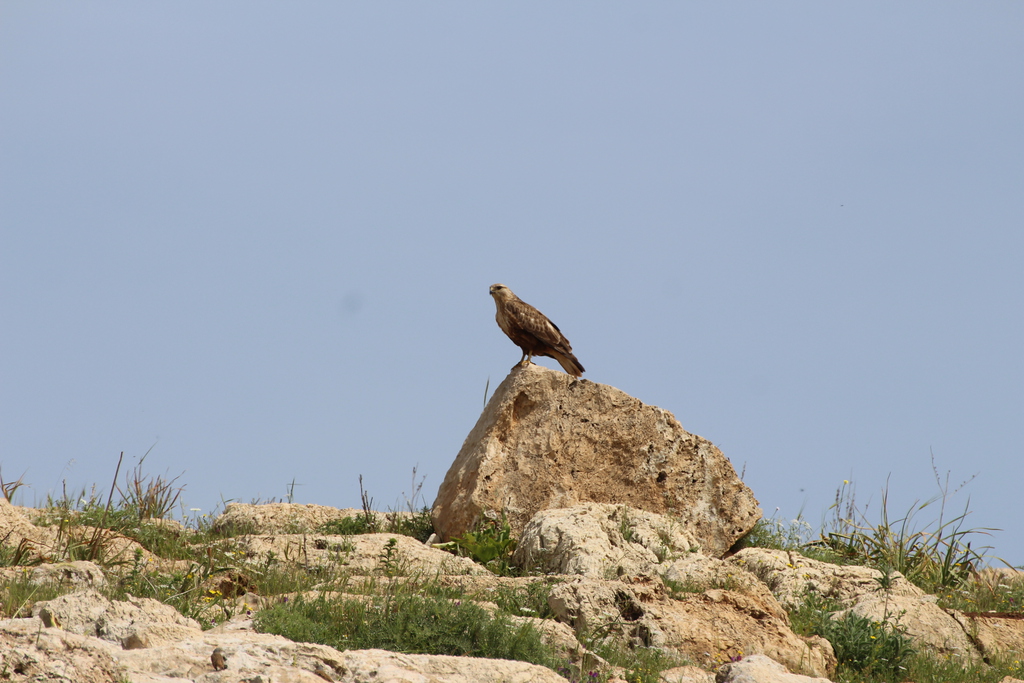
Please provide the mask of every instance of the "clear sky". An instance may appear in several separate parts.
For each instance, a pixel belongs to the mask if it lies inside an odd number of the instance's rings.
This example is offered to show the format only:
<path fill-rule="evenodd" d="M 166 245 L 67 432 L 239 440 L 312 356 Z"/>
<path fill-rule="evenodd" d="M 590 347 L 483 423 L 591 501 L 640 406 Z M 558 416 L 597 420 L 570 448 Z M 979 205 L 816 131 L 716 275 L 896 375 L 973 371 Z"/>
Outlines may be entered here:
<path fill-rule="evenodd" d="M 3 2 L 0 6 L 0 464 L 5 482 L 24 475 L 23 504 L 93 484 L 106 492 L 121 450 L 129 468 L 152 446 L 146 471 L 180 477 L 185 507 L 211 512 L 227 500 L 286 498 L 292 481 L 294 502 L 359 506 L 359 474 L 378 508 L 401 506 L 416 467 L 428 505 L 491 391 L 521 355 L 496 326 L 488 285 L 501 281 L 560 325 L 592 379 L 671 411 L 686 429 L 718 444 L 753 490 L 766 514 L 820 521 L 844 479 L 856 484 L 858 501 L 876 506 L 888 478 L 891 515 L 937 493 L 931 462 L 952 486 L 978 475 L 950 504 L 959 513 L 970 499 L 969 526 L 1003 528 L 987 541 L 1016 565 L 1024 556 L 1024 3 L 692 3 Z"/>

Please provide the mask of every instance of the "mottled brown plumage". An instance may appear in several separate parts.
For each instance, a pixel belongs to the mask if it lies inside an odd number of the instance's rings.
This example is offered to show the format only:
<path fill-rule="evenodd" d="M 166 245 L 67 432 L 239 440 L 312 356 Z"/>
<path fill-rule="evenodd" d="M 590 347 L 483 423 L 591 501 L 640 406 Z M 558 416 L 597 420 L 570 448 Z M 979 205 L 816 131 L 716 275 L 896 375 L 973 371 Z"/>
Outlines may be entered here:
<path fill-rule="evenodd" d="M 556 325 L 538 310 L 520 299 L 504 284 L 493 284 L 489 291 L 495 302 L 497 311 L 496 318 L 498 325 L 505 333 L 524 352 L 519 364 L 532 363 L 532 356 L 544 356 L 554 358 L 568 374 L 577 377 L 583 375 L 584 369 L 572 352 L 571 345 Z"/>

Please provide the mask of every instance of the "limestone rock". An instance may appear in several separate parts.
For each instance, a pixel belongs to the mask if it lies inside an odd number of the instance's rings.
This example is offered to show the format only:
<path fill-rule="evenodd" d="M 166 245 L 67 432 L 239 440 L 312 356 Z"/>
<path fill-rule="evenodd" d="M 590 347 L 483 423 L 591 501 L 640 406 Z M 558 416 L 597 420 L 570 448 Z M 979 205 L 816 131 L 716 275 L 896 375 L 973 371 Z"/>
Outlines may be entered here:
<path fill-rule="evenodd" d="M 682 666 L 665 670 L 661 674 L 659 683 L 715 683 L 715 675 L 694 666 Z"/>
<path fill-rule="evenodd" d="M 727 663 L 720 668 L 714 680 L 718 683 L 829 683 L 828 679 L 791 673 L 779 663 L 764 655 L 753 655 L 734 662 Z"/>
<path fill-rule="evenodd" d="M 120 647 L 96 638 L 67 632 L 57 628 L 44 628 L 37 618 L 0 620 L 0 668 L 12 681 L 58 681 L 64 683 L 112 683 L 127 679 L 125 670 L 114 658 L 120 651 Z"/>
<path fill-rule="evenodd" d="M 834 599 L 845 606 L 850 606 L 864 598 L 879 595 L 882 591 L 883 574 L 875 569 L 859 566 L 840 566 L 811 559 L 794 552 L 756 548 L 745 548 L 727 560 L 754 574 L 768 586 L 780 603 L 791 609 L 799 606 L 808 592 L 816 593 L 822 597 Z M 891 574 L 891 584 L 888 594 L 898 596 L 923 596 L 923 592 L 897 572 Z"/>
<path fill-rule="evenodd" d="M 68 632 L 97 637 L 130 649 L 153 646 L 198 636 L 202 632 L 199 623 L 183 616 L 173 608 L 153 599 L 130 597 L 128 601 L 112 601 L 94 590 L 87 589 L 37 603 L 33 609 L 33 615 L 39 618 L 46 627 L 59 627 Z"/>
<path fill-rule="evenodd" d="M 373 680 L 416 683 L 513 683 L 567 683 L 565 679 L 546 667 L 517 661 L 434 655 L 419 655 L 401 654 L 380 650 L 357 650 L 344 653 L 345 674 L 335 679 L 341 683 L 360 683 Z"/>
<path fill-rule="evenodd" d="M 341 565 L 354 574 L 389 573 L 403 575 L 419 572 L 430 574 L 490 574 L 486 569 L 468 558 L 455 556 L 442 550 L 432 548 L 410 537 L 397 534 L 363 534 L 351 536 L 308 534 L 282 534 L 239 537 L 224 541 L 251 560 L 264 561 L 272 552 L 276 561 L 287 561 L 307 567 Z"/>
<path fill-rule="evenodd" d="M 243 534 L 289 534 L 311 532 L 328 522 L 362 515 L 364 511 L 352 508 L 340 509 L 321 505 L 281 503 L 255 504 L 229 503 L 213 524 L 213 531 L 228 536 Z"/>
<path fill-rule="evenodd" d="M 689 554 L 668 563 L 662 574 L 662 580 L 676 592 L 686 591 L 699 592 L 716 589 L 729 590 L 747 595 L 767 605 L 773 605 L 778 601 L 766 585 L 750 572 L 727 561 L 708 557 L 698 554 Z"/>
<path fill-rule="evenodd" d="M 578 633 L 606 631 L 639 645 L 673 649 L 702 666 L 716 666 L 735 657 L 762 652 L 798 671 L 812 675 L 827 675 L 834 670 L 836 661 L 829 642 L 817 637 L 803 639 L 791 631 L 785 611 L 768 595 L 768 601 L 733 591 L 714 589 L 698 593 L 670 595 L 659 581 L 632 583 L 581 578 L 553 586 L 549 602 L 559 620 L 572 624 Z"/>
<path fill-rule="evenodd" d="M 495 392 L 446 475 L 432 509 L 433 526 L 444 541 L 469 531 L 487 510 L 506 513 L 514 534 L 519 536 L 528 521 L 540 510 L 571 507 L 586 502 L 615 503 L 679 518 L 684 531 L 698 541 L 704 554 L 720 556 L 754 525 L 761 514 L 754 497 L 722 453 L 706 439 L 687 433 L 669 412 L 643 403 L 619 390 L 534 365 L 516 367 Z"/>
<path fill-rule="evenodd" d="M 13 680 L 49 680 L 70 683 L 115 683 L 129 679 L 135 683 L 167 683 L 189 681 L 204 683 L 263 680 L 278 683 L 322 683 L 324 672 L 339 683 L 362 683 L 373 680 L 398 683 L 565 683 L 565 679 L 546 668 L 522 662 L 432 655 L 409 655 L 377 650 L 339 651 L 323 645 L 292 642 L 280 636 L 243 631 L 199 632 L 189 639 L 159 644 L 149 648 L 124 650 L 100 638 L 80 635 L 55 627 L 45 627 L 37 618 L 0 621 L 0 665 L 14 675 Z M 214 672 L 210 654 L 218 647 L 226 654 L 227 670 Z"/>
<path fill-rule="evenodd" d="M 21 547 L 30 558 L 45 558 L 51 554 L 56 544 L 56 532 L 47 528 L 36 526 L 30 518 L 27 510 L 11 505 L 4 497 L 0 496 L 0 541 L 4 545 L 15 549 Z"/>
<path fill-rule="evenodd" d="M 623 506 L 604 503 L 588 503 L 570 508 L 539 511 L 525 527 L 512 561 L 518 566 L 558 574 L 575 574 L 603 578 L 657 574 L 660 564 L 697 549 L 697 542 L 684 531 L 681 524 L 670 517 Z"/>
<path fill-rule="evenodd" d="M 959 622 L 936 604 L 936 597 L 932 595 L 914 596 L 894 596 L 876 595 L 863 598 L 849 610 L 863 617 L 878 621 L 896 622 L 907 630 L 907 634 L 918 649 L 926 649 L 939 656 L 948 656 L 966 662 L 979 660 L 979 653 Z M 844 610 L 834 614 L 833 619 L 841 618 L 848 610 Z"/>
<path fill-rule="evenodd" d="M 8 567 L 0 568 L 0 580 L 13 580 L 24 577 L 31 583 L 36 585 L 53 584 L 80 587 L 103 587 L 107 581 L 105 574 L 99 566 L 92 562 L 82 560 L 78 561 L 38 565 L 29 567 Z"/>
<path fill-rule="evenodd" d="M 974 613 L 969 615 L 950 610 L 952 616 L 961 625 L 965 632 L 972 635 L 972 641 L 980 650 L 985 659 L 1003 656 L 1019 657 L 1024 651 L 1024 614 L 1009 614 L 995 615 Z"/>

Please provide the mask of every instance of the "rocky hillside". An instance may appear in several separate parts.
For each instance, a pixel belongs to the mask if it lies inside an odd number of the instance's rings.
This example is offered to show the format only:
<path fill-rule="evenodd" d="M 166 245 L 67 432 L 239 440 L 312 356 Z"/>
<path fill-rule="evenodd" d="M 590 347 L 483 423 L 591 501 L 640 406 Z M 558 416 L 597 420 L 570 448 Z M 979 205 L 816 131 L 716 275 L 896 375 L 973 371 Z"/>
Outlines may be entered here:
<path fill-rule="evenodd" d="M 1024 614 L 1014 596 L 1024 595 L 1020 572 L 977 572 L 957 590 L 1005 596 L 1005 611 L 955 609 L 946 596 L 927 593 L 898 572 L 817 559 L 797 548 L 746 547 L 760 515 L 756 501 L 723 454 L 708 441 L 685 432 L 672 415 L 607 387 L 534 366 L 515 370 L 496 392 L 449 470 L 431 510 L 388 513 L 297 504 L 229 505 L 217 519 L 188 526 L 140 515 L 138 505 L 107 506 L 100 500 L 39 510 L 15 507 L 0 497 L 0 679 L 12 681 L 267 682 L 301 681 L 474 683 L 569 681 L 761 682 L 850 680 L 855 662 L 868 662 L 855 680 L 899 680 L 914 662 L 936 662 L 932 680 L 1017 680 L 1024 671 Z M 866 650 L 851 654 L 858 633 Z M 976 678 L 949 678 L 955 668 Z"/>

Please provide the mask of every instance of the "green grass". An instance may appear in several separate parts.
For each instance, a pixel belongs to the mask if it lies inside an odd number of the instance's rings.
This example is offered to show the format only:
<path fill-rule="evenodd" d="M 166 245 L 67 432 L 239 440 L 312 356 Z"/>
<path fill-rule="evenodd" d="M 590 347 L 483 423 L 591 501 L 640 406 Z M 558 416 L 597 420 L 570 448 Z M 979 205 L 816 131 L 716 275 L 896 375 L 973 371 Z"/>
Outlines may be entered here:
<path fill-rule="evenodd" d="M 398 652 L 511 659 L 554 667 L 560 662 L 552 649 L 543 643 L 539 632 L 530 624 L 515 624 L 506 615 L 490 613 L 474 603 L 429 596 L 400 593 L 391 595 L 361 598 L 347 597 L 304 599 L 300 597 L 257 613 L 255 624 L 258 631 L 278 634 L 297 641 L 322 643 L 341 650 L 376 648 Z"/>
<path fill-rule="evenodd" d="M 520 587 L 499 586 L 493 595 L 484 597 L 495 603 L 502 612 L 512 615 L 541 618 L 553 618 L 554 614 L 550 607 L 548 600 L 554 582 L 541 580 Z"/>
<path fill-rule="evenodd" d="M 425 507 L 417 511 L 406 513 L 392 511 L 382 515 L 370 512 L 327 522 L 316 529 L 317 533 L 328 535 L 355 535 L 375 533 L 401 534 L 425 542 L 434 532 L 429 509 Z"/>
<path fill-rule="evenodd" d="M 68 587 L 63 587 L 56 584 L 36 584 L 29 581 L 29 575 L 27 571 L 19 576 L 0 581 L 0 618 L 22 618 L 31 616 L 31 611 L 34 603 L 52 599 L 70 590 Z"/>

